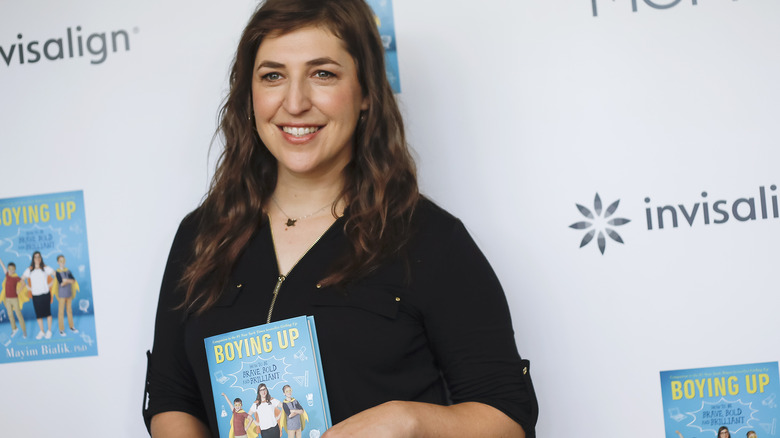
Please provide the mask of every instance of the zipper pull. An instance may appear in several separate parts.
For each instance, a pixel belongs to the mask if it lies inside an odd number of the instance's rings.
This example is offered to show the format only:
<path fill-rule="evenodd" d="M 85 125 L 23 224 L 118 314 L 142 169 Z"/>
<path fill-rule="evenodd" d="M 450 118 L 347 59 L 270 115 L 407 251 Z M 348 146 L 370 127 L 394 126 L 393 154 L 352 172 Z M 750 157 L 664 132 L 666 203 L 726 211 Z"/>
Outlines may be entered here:
<path fill-rule="evenodd" d="M 278 278 L 276 285 L 273 292 L 274 297 L 276 297 L 276 295 L 278 295 L 280 288 L 283 282 L 286 278 L 285 276 L 281 275 Z"/>
<path fill-rule="evenodd" d="M 278 279 L 273 291 L 273 295 L 272 300 L 270 305 L 266 323 L 270 323 L 271 321 L 272 314 L 277 297 L 282 284 L 287 277 L 283 275 L 279 275 Z"/>

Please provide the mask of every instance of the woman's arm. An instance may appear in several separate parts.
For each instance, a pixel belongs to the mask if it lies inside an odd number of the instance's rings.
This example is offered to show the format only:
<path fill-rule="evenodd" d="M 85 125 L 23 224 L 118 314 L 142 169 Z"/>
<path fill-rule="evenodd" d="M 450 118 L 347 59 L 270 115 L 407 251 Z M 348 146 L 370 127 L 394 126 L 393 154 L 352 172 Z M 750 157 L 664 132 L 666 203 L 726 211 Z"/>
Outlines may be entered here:
<path fill-rule="evenodd" d="M 55 281 L 59 283 L 59 281 L 57 277 L 57 273 L 53 269 L 48 266 L 46 266 L 44 270 L 44 272 L 48 277 L 52 279 L 52 283 L 53 282 Z"/>
<path fill-rule="evenodd" d="M 151 434 L 152 438 L 210 438 L 210 434 L 205 424 L 192 415 L 183 412 L 171 411 L 158 414 L 152 417 L 151 424 Z"/>
<path fill-rule="evenodd" d="M 208 416 L 206 405 L 200 393 L 194 371 L 188 359 L 185 348 L 185 311 L 176 307 L 181 303 L 181 294 L 177 287 L 184 265 L 189 258 L 195 223 L 191 215 L 182 222 L 173 243 L 163 277 L 155 321 L 155 328 L 153 352 L 148 353 L 148 363 L 145 387 L 145 398 L 144 419 L 151 433 L 153 418 L 158 427 L 173 428 L 173 438 L 179 425 L 184 430 L 195 430 L 197 434 L 191 436 L 207 436 Z M 166 433 L 158 433 L 158 437 L 168 438 Z"/>
<path fill-rule="evenodd" d="M 443 438 L 457 436 L 480 436 L 500 438 L 525 438 L 525 433 L 520 425 L 495 408 L 481 403 L 469 402 L 448 406 L 443 406 L 426 403 L 391 401 L 359 413 L 336 425 L 325 433 L 322 438 L 337 438 L 369 436 L 373 438 Z"/>

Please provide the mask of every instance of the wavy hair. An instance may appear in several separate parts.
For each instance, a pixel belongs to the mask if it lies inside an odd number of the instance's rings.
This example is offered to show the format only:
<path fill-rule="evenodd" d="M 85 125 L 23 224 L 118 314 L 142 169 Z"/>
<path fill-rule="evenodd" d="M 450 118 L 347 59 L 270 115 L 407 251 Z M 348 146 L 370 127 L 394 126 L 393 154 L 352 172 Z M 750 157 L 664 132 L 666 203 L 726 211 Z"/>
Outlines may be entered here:
<path fill-rule="evenodd" d="M 364 0 L 267 0 L 256 11 L 243 31 L 229 76 L 229 93 L 220 111 L 219 133 L 225 143 L 210 188 L 198 211 L 199 223 L 191 260 L 182 276 L 181 285 L 186 294 L 182 306 L 196 313 L 202 313 L 218 300 L 234 265 L 251 237 L 265 220 L 263 208 L 274 191 L 277 179 L 277 162 L 260 139 L 252 119 L 251 84 L 256 53 L 265 37 L 281 35 L 309 26 L 318 26 L 328 30 L 343 41 L 345 48 L 354 60 L 361 89 L 369 104 L 357 124 L 353 138 L 352 160 L 344 170 L 344 187 L 340 198 L 347 202 L 347 211 L 344 231 L 350 243 L 350 251 L 338 260 L 321 284 L 342 285 L 366 275 L 405 246 L 409 238 L 411 217 L 419 196 L 414 162 L 407 147 L 401 115 L 385 73 L 384 53 L 373 13 Z M 330 211 L 336 215 L 335 201 Z"/>

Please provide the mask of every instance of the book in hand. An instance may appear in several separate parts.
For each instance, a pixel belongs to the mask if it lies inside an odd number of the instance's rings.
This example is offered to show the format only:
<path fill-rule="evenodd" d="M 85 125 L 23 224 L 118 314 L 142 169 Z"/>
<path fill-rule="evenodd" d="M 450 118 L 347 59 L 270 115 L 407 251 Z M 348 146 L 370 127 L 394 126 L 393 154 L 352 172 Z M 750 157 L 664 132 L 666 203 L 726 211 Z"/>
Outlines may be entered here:
<path fill-rule="evenodd" d="M 280 321 L 229 332 L 204 339 L 214 403 L 216 410 L 220 438 L 231 438 L 241 435 L 244 430 L 249 438 L 259 435 L 260 427 L 272 426 L 276 416 L 280 427 L 283 431 L 301 429 L 301 436 L 317 438 L 331 426 L 331 420 L 313 316 L 301 316 Z M 263 397 L 263 403 L 255 404 L 261 384 L 266 386 L 270 400 Z"/>

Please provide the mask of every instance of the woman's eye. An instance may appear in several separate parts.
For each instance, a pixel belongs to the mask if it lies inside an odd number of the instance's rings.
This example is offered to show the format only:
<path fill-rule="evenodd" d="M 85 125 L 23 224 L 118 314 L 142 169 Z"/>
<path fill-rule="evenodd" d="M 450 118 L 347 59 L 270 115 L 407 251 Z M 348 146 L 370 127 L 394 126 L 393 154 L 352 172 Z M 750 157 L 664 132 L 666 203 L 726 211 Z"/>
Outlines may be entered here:
<path fill-rule="evenodd" d="M 325 71 L 319 70 L 321 71 L 317 71 L 314 75 L 316 78 L 323 79 L 327 79 L 335 77 L 335 74 L 331 73 L 332 72 Z"/>
<path fill-rule="evenodd" d="M 275 72 L 271 72 L 266 74 L 262 76 L 262 79 L 268 81 L 276 81 L 282 78 L 280 74 Z"/>

